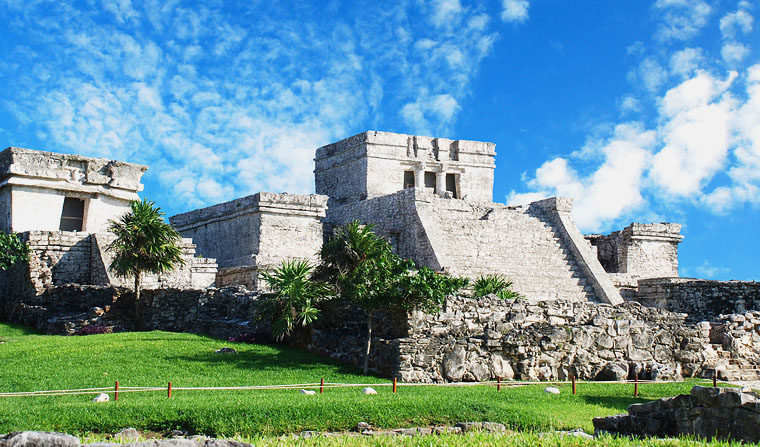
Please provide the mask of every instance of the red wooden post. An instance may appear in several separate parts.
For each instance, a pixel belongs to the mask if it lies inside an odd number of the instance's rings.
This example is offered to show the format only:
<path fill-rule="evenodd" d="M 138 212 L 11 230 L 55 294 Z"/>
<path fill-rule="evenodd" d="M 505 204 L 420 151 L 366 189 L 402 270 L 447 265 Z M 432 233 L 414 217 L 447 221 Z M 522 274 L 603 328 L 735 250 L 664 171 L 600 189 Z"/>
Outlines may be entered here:
<path fill-rule="evenodd" d="M 171 398 L 172 390 L 172 382 L 168 382 L 167 394 L 167 398 Z"/>
<path fill-rule="evenodd" d="M 713 387 L 716 388 L 717 386 L 717 368 L 714 372 L 712 379 L 713 383 Z"/>
<path fill-rule="evenodd" d="M 497 376 L 497 391 L 501 391 L 501 377 L 499 376 Z"/>
<path fill-rule="evenodd" d="M 324 377 L 321 378 L 320 387 L 320 394 L 324 392 Z"/>
<path fill-rule="evenodd" d="M 574 373 L 572 376 L 571 374 L 572 390 L 572 394 L 575 395 L 576 395 L 576 379 Z"/>
<path fill-rule="evenodd" d="M 637 397 L 639 396 L 638 386 L 639 384 L 638 378 L 638 374 L 635 374 L 634 377 L 634 396 Z"/>
<path fill-rule="evenodd" d="M 118 397 L 119 383 L 117 380 L 115 383 L 114 400 L 114 401 L 118 401 Z"/>
<path fill-rule="evenodd" d="M 394 377 L 393 382 L 393 393 L 395 394 L 397 391 L 397 378 Z"/>

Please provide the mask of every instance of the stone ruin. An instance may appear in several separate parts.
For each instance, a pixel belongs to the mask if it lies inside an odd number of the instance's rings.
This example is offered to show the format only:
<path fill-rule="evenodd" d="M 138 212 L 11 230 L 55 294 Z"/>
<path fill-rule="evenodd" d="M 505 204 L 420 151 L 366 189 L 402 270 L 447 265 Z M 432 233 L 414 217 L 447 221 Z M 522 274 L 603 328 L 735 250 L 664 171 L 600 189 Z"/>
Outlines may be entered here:
<path fill-rule="evenodd" d="M 182 235 L 186 266 L 173 274 L 147 279 L 142 319 L 146 328 L 199 332 L 221 337 L 262 330 L 253 323 L 261 287 L 260 274 L 290 259 L 317 260 L 318 252 L 335 227 L 355 219 L 374 225 L 399 255 L 439 271 L 472 278 L 491 273 L 506 275 L 522 298 L 515 300 L 450 298 L 441 314 L 389 314 L 376 319 L 372 368 L 379 373 L 411 381 L 485 380 L 494 377 L 547 380 L 638 377 L 653 378 L 718 375 L 727 378 L 756 378 L 760 337 L 760 289 L 756 283 L 702 281 L 678 277 L 678 246 L 682 239 L 678 223 L 636 223 L 608 235 L 583 235 L 573 222 L 571 199 L 551 198 L 516 207 L 492 202 L 495 149 L 491 143 L 424 137 L 369 131 L 317 149 L 315 163 L 316 194 L 307 195 L 263 192 L 169 218 Z M 50 331 L 72 333 L 86 324 L 131 328 L 128 284 L 106 271 L 110 260 L 104 248 L 111 236 L 104 232 L 107 219 L 118 217 L 137 196 L 145 167 L 119 162 L 11 148 L 0 153 L 0 224 L 4 230 L 20 231 L 34 251 L 30 264 L 0 274 L 0 319 L 22 321 Z M 365 320 L 360 309 L 338 305 L 310 330 L 290 342 L 352 364 L 361 364 Z M 33 206 L 38 198 L 46 207 Z"/>

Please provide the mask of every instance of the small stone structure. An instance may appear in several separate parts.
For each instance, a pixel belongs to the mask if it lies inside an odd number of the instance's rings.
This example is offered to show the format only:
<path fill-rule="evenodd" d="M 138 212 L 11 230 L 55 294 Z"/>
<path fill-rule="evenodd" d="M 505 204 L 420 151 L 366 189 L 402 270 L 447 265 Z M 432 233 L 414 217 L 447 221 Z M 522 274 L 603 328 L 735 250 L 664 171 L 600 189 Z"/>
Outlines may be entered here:
<path fill-rule="evenodd" d="M 629 405 L 627 414 L 594 419 L 595 434 L 607 433 L 625 435 L 666 437 L 667 436 L 693 436 L 709 440 L 715 439 L 740 441 L 752 443 L 760 442 L 760 397 L 755 393 L 736 388 L 711 388 L 696 386 L 689 393 L 644 403 Z"/>
<path fill-rule="evenodd" d="M 170 222 L 185 237 L 192 238 L 200 255 L 216 259 L 220 267 L 216 282 L 217 286 L 242 285 L 254 290 L 259 288 L 259 272 L 268 270 L 289 259 L 308 259 L 316 262 L 322 244 L 323 234 L 322 220 L 325 216 L 327 197 L 319 195 L 278 194 L 262 192 L 235 200 L 171 217 Z"/>
<path fill-rule="evenodd" d="M 11 147 L 0 152 L 0 231 L 16 231 L 31 248 L 30 262 L 21 270 L 15 270 L 16 276 L 0 272 L 0 285 L 14 283 L 16 287 L 31 294 L 42 294 L 51 286 L 65 284 L 95 284 L 130 285 L 131 279 L 114 277 L 108 270 L 112 257 L 105 249 L 115 236 L 107 232 L 110 220 L 117 220 L 128 210 L 130 201 L 139 199 L 137 192 L 143 189 L 140 180 L 147 167 L 124 162 Z M 214 284 L 217 267 L 214 259 L 195 258 L 195 247 L 190 239 L 183 239 L 180 243 L 185 264 L 171 273 L 160 275 L 146 275 L 142 284 L 146 287 L 172 286 L 179 287 L 206 287 Z M 0 291 L 0 296 L 16 292 L 4 287 Z"/>
<path fill-rule="evenodd" d="M 81 231 L 93 233 L 106 231 L 109 219 L 117 219 L 128 207 L 129 201 L 138 199 L 137 192 L 143 190 L 140 180 L 147 167 L 123 162 L 10 147 L 0 152 L 0 231 L 24 232 L 32 230 L 55 231 Z"/>
<path fill-rule="evenodd" d="M 330 197 L 330 206 L 343 204 L 388 195 L 404 189 L 413 187 L 426 190 L 437 195 L 483 202 L 492 202 L 495 147 L 493 143 L 406 135 L 386 132 L 368 131 L 317 149 L 315 161 L 315 174 L 316 192 Z"/>

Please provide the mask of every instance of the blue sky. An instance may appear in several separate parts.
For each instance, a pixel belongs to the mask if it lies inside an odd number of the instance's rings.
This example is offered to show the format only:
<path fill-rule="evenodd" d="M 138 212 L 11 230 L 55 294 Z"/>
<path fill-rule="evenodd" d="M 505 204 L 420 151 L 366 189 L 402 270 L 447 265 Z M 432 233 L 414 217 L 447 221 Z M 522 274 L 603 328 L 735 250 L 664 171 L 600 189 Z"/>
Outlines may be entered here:
<path fill-rule="evenodd" d="M 760 157 L 760 4 L 743 0 L 622 0 L 613 2 L 550 0 L 438 0 L 322 2 L 131 0 L 63 2 L 0 0 L 0 18 L 5 25 L 0 57 L 0 144 L 118 159 L 149 165 L 143 193 L 170 215 L 261 191 L 312 193 L 314 148 L 369 129 L 495 142 L 498 150 L 494 201 L 516 203 L 553 195 L 575 197 L 575 221 L 586 232 L 610 232 L 637 220 L 682 222 L 685 239 L 680 248 L 681 275 L 720 279 L 759 279 Z"/>

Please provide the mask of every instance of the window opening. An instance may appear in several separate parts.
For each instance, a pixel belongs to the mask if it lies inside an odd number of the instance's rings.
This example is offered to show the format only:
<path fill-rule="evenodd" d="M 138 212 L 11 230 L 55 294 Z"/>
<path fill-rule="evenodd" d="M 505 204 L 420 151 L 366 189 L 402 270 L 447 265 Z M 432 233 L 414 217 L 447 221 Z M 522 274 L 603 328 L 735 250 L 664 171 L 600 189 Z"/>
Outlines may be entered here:
<path fill-rule="evenodd" d="M 452 193 L 453 198 L 459 198 L 457 197 L 456 186 L 456 175 L 454 174 L 446 174 L 446 191 Z"/>
<path fill-rule="evenodd" d="M 404 171 L 403 188 L 404 189 L 411 188 L 415 186 L 415 180 L 414 171 Z"/>
<path fill-rule="evenodd" d="M 83 229 L 84 212 L 85 204 L 84 200 L 75 198 L 66 197 L 64 200 L 60 224 L 60 231 L 82 231 Z"/>
<path fill-rule="evenodd" d="M 436 176 L 434 172 L 425 172 L 424 177 L 424 179 L 425 187 L 433 189 L 435 194 L 435 192 L 436 180 Z"/>

